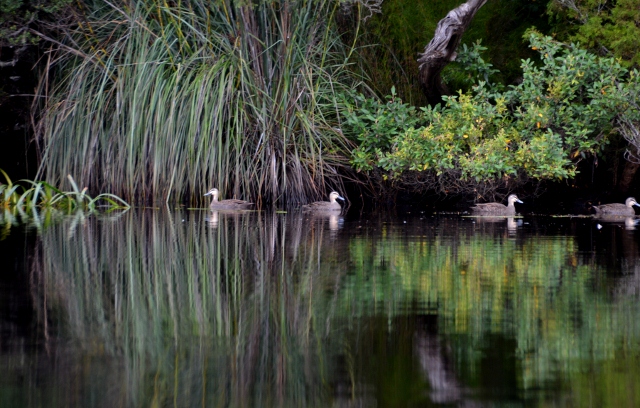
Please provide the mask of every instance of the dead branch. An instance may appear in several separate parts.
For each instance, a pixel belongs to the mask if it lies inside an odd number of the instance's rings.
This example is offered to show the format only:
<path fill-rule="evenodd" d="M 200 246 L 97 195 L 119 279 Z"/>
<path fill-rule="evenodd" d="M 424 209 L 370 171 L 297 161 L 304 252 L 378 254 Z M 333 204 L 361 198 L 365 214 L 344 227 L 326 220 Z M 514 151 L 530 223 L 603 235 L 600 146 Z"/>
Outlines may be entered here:
<path fill-rule="evenodd" d="M 469 0 L 448 13 L 446 17 L 439 21 L 434 36 L 418 59 L 419 67 L 419 75 L 422 89 L 431 105 L 435 105 L 441 101 L 442 96 L 449 93 L 440 76 L 442 70 L 449 62 L 454 61 L 457 55 L 456 50 L 464 33 L 478 10 L 485 4 L 488 0 Z"/>

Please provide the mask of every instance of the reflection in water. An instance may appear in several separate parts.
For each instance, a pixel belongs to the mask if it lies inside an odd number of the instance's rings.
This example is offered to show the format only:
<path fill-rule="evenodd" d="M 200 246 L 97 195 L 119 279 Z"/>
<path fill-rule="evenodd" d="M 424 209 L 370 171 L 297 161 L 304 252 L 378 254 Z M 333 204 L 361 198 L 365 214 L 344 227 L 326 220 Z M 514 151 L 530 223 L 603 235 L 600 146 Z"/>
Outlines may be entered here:
<path fill-rule="evenodd" d="M 600 215 L 593 218 L 603 223 L 620 224 L 624 225 L 624 228 L 628 230 L 635 230 L 637 225 L 638 221 L 635 217 L 626 216 L 608 215 Z"/>
<path fill-rule="evenodd" d="M 208 217 L 205 217 L 205 221 L 208 222 L 211 228 L 217 228 L 221 217 L 229 219 L 233 219 L 237 221 L 241 218 L 243 214 L 248 214 L 252 212 L 251 210 L 245 210 L 210 210 L 208 213 Z"/>
<path fill-rule="evenodd" d="M 254 406 L 419 406 L 431 403 L 468 406 L 505 403 L 542 404 L 579 404 L 585 394 L 600 406 L 638 404 L 640 373 L 640 270 L 636 232 L 617 228 L 595 229 L 590 220 L 531 220 L 526 225 L 513 217 L 460 217 L 344 220 L 341 216 L 250 212 L 173 212 L 129 212 L 114 221 L 78 216 L 43 230 L 25 262 L 24 299 L 33 309 L 33 322 L 20 330 L 3 330 L 2 366 L 11 372 L 0 381 L 0 406 L 41 406 L 47 400 L 50 406 Z M 0 329 L 14 321 L 1 312 Z"/>
<path fill-rule="evenodd" d="M 218 227 L 219 219 L 219 211 L 212 210 L 210 213 L 209 217 L 204 219 L 209 223 L 209 224 L 212 228 L 216 228 Z"/>
<path fill-rule="evenodd" d="M 460 402 L 463 395 L 462 388 L 451 365 L 446 360 L 448 356 L 443 349 L 441 342 L 435 334 L 422 330 L 418 330 L 415 336 L 415 347 L 421 369 L 428 379 L 431 391 L 430 396 L 431 401 L 438 404 L 451 404 Z"/>
<path fill-rule="evenodd" d="M 479 225 L 486 224 L 499 224 L 506 225 L 507 231 L 510 236 L 514 236 L 519 225 L 522 225 L 521 221 L 519 224 L 520 219 L 517 220 L 515 216 L 474 216 L 472 217 Z"/>
<path fill-rule="evenodd" d="M 305 229 L 311 228 L 315 230 L 319 228 L 324 231 L 328 226 L 330 233 L 330 238 L 335 239 L 338 235 L 338 231 L 344 226 L 344 218 L 339 214 L 327 213 L 323 213 L 299 213 L 303 224 L 301 227 Z"/>

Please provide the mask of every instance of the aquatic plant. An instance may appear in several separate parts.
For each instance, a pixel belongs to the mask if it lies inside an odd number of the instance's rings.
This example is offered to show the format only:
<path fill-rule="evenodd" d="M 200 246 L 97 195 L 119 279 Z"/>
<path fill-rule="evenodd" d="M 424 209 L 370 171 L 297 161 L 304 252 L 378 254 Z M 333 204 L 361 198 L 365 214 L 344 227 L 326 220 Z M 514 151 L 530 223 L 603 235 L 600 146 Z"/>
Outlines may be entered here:
<path fill-rule="evenodd" d="M 62 191 L 48 183 L 44 181 L 21 180 L 27 187 L 21 184 L 14 184 L 6 173 L 0 169 L 6 180 L 6 184 L 0 183 L 0 206 L 5 210 L 15 210 L 23 212 L 35 208 L 54 208 L 60 210 L 71 211 L 76 210 L 95 211 L 100 204 L 111 209 L 118 208 L 129 208 L 129 204 L 119 197 L 113 194 L 104 193 L 92 198 L 87 192 L 88 188 L 79 189 L 74 179 L 70 175 L 66 176 L 73 190 L 69 191 Z"/>

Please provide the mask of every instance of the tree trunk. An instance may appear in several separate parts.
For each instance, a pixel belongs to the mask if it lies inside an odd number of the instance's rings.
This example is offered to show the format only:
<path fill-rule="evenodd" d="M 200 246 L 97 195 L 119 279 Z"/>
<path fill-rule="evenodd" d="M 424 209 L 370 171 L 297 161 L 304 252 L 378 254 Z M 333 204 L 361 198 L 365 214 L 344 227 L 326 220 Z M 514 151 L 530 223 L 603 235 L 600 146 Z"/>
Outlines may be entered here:
<path fill-rule="evenodd" d="M 425 94 L 430 105 L 434 106 L 442 101 L 442 96 L 448 94 L 448 90 L 442 81 L 440 75 L 441 71 L 449 62 L 454 61 L 457 55 L 456 50 L 464 33 L 478 10 L 485 4 L 488 0 L 469 0 L 448 13 L 446 17 L 439 21 L 433 38 L 418 59 L 419 67 L 419 75 L 422 89 Z"/>

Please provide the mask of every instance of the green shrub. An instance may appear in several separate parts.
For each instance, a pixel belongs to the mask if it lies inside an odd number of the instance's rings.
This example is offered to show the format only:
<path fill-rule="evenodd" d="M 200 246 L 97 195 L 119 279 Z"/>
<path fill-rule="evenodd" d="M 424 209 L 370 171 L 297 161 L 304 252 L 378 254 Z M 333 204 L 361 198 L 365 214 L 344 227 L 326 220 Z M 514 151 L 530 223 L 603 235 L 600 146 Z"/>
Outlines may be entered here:
<path fill-rule="evenodd" d="M 359 147 L 355 150 L 352 163 L 359 171 L 370 171 L 376 166 L 388 177 L 401 181 L 409 174 L 413 178 L 415 172 L 427 173 L 434 177 L 446 176 L 449 181 L 439 187 L 446 192 L 465 191 L 479 184 L 506 185 L 512 186 L 531 180 L 559 180 L 576 176 L 578 161 L 600 153 L 616 130 L 614 125 L 619 118 L 638 119 L 638 72 L 625 69 L 618 61 L 608 58 L 600 58 L 574 45 L 565 45 L 531 30 L 526 34 L 532 49 L 540 53 L 540 62 L 522 61 L 523 82 L 505 90 L 487 85 L 485 73 L 470 92 L 444 98 L 444 104 L 418 111 L 393 97 L 386 104 L 373 100 L 362 100 L 360 110 L 353 111 L 356 118 L 349 119 L 350 131 L 358 135 Z"/>

